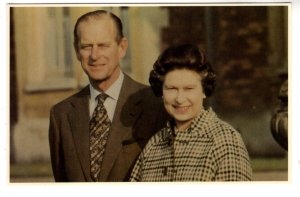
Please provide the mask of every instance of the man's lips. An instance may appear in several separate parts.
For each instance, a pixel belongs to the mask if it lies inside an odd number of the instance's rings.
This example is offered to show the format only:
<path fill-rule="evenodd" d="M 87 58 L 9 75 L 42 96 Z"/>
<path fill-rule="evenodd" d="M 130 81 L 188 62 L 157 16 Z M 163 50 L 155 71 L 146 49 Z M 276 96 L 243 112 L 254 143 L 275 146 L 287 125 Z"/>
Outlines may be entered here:
<path fill-rule="evenodd" d="M 95 67 L 102 67 L 106 65 L 106 63 L 98 63 L 96 64 L 91 64 L 88 66 Z"/>
<path fill-rule="evenodd" d="M 91 70 L 96 70 L 101 69 L 107 65 L 105 64 L 90 64 L 89 67 Z"/>

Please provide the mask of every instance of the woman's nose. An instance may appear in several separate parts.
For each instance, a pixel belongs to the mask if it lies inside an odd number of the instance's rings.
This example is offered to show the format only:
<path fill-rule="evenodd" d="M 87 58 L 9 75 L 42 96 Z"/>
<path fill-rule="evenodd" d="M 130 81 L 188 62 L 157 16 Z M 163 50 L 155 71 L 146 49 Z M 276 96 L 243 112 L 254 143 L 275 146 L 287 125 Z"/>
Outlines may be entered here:
<path fill-rule="evenodd" d="M 178 90 L 175 100 L 178 104 L 182 104 L 184 102 L 185 98 L 183 91 L 179 90 Z"/>

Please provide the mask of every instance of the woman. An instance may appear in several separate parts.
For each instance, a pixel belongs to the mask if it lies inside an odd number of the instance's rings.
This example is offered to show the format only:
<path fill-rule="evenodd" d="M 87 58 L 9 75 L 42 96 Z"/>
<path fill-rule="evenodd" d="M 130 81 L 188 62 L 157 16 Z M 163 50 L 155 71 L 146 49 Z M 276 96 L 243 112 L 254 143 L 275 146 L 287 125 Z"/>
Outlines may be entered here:
<path fill-rule="evenodd" d="M 171 47 L 164 51 L 155 63 L 150 75 L 149 81 L 156 96 L 162 96 L 165 108 L 172 118 L 163 129 L 158 132 L 151 138 L 138 158 L 131 175 L 130 180 L 133 181 L 247 181 L 252 179 L 252 171 L 248 154 L 240 134 L 231 126 L 225 122 L 219 119 L 211 108 L 204 109 L 203 104 L 203 100 L 212 94 L 215 84 L 215 75 L 209 63 L 207 63 L 204 53 L 198 50 L 196 46 L 187 44 L 174 47 Z"/>

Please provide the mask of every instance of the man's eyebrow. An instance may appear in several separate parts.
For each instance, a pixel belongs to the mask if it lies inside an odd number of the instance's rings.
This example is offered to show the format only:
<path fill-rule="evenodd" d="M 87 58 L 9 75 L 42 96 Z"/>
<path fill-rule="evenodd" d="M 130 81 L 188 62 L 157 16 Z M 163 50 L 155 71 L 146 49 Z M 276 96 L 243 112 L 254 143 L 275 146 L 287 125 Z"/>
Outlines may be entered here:
<path fill-rule="evenodd" d="M 110 42 L 106 41 L 108 42 L 104 42 L 96 43 L 96 45 L 109 45 L 112 43 Z M 94 43 L 85 42 L 81 42 L 78 44 L 83 45 L 94 45 Z"/>

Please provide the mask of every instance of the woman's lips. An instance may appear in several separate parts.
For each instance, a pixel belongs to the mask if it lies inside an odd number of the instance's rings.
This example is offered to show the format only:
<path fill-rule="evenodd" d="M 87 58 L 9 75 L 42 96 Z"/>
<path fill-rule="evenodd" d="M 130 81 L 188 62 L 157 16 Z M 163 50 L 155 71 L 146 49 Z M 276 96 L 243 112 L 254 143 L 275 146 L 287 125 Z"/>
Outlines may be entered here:
<path fill-rule="evenodd" d="M 189 106 L 173 106 L 176 112 L 180 114 L 183 114 L 187 112 L 189 108 Z"/>

